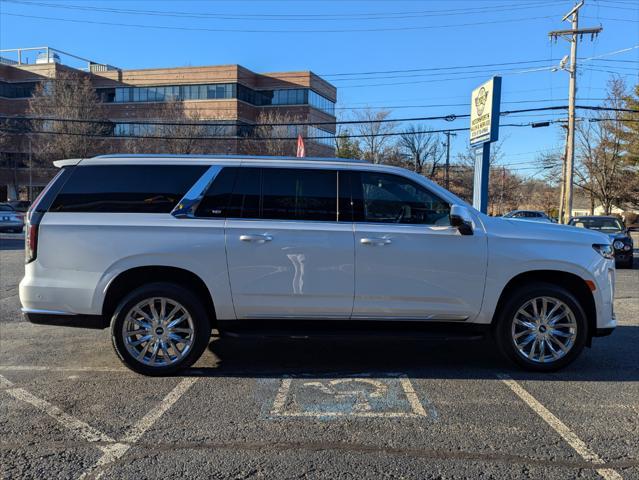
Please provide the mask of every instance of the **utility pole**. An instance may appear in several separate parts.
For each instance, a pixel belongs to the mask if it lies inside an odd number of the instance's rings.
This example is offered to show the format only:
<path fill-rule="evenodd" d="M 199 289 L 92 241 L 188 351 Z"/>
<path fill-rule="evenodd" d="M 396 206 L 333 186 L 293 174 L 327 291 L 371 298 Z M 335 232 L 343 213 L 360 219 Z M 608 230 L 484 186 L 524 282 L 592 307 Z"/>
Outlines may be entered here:
<path fill-rule="evenodd" d="M 568 139 L 566 139 L 566 142 L 563 156 L 562 157 L 562 170 L 561 177 L 562 181 L 560 190 L 560 194 L 558 216 L 558 223 L 564 223 L 565 189 L 566 167 L 567 151 L 568 143 Z M 567 125 L 562 125 L 562 128 L 566 128 L 566 133 L 568 132 Z"/>
<path fill-rule="evenodd" d="M 572 212 L 575 142 L 575 109 L 576 87 L 577 59 L 577 40 L 583 38 L 583 34 L 590 34 L 592 39 L 602 31 L 602 27 L 578 29 L 578 16 L 579 10 L 584 4 L 584 0 L 582 0 L 574 6 L 572 10 L 563 17 L 561 21 L 567 21 L 570 17 L 571 25 L 571 30 L 561 30 L 549 32 L 549 37 L 554 40 L 561 37 L 571 42 L 570 59 L 570 64 L 567 70 L 570 76 L 569 83 L 568 137 L 567 135 L 566 158 L 565 169 L 563 181 L 564 185 L 563 210 L 563 218 L 559 220 L 563 223 L 568 223 Z M 559 67 L 564 68 L 564 61 L 563 59 Z"/>
<path fill-rule="evenodd" d="M 447 138 L 446 145 L 446 151 L 445 172 L 444 183 L 447 190 L 449 189 L 449 182 L 450 160 L 450 139 L 451 135 L 456 137 L 456 134 L 449 131 L 444 132 Z"/>

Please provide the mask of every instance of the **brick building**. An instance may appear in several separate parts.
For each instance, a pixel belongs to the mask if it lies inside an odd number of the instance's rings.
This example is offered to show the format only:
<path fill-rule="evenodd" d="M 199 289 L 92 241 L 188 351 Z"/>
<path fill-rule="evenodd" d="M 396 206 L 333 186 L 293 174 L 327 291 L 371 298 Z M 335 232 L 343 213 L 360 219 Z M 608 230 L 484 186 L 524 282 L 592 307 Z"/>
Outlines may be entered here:
<path fill-rule="evenodd" d="M 28 114 L 28 101 L 38 83 L 55 78 L 62 71 L 82 72 L 90 78 L 113 126 L 110 151 L 122 151 L 126 138 L 145 136 L 151 127 L 144 122 L 153 122 L 163 104 L 170 102 L 181 106 L 187 119 L 190 112 L 197 110 L 198 120 L 217 123 L 214 136 L 224 136 L 223 141 L 211 143 L 209 153 L 243 154 L 242 147 L 260 119 L 268 112 L 277 112 L 280 118 L 292 118 L 300 122 L 318 122 L 317 126 L 290 127 L 286 136 L 294 139 L 299 132 L 306 139 L 306 151 L 309 156 L 333 156 L 335 125 L 325 125 L 335 120 L 336 87 L 309 71 L 259 74 L 237 65 L 144 69 L 126 70 L 95 62 L 48 47 L 0 51 L 0 117 L 22 116 Z M 29 133 L 24 133 L 15 145 L 7 147 L 5 142 L 0 153 L 0 200 L 34 196 L 53 174 L 51 168 L 33 168 L 29 151 Z"/>

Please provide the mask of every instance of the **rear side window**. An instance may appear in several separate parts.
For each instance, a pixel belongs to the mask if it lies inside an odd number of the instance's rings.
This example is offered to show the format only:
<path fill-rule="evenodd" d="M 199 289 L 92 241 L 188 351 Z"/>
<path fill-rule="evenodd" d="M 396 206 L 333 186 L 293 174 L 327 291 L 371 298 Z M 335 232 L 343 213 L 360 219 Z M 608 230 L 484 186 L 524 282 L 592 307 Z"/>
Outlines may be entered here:
<path fill-rule="evenodd" d="M 115 213 L 121 212 L 136 213 L 169 213 L 190 188 L 209 167 L 193 165 L 95 165 L 76 167 L 51 205 L 50 212 L 92 212 Z"/>
<path fill-rule="evenodd" d="M 212 217 L 223 218 L 229 216 L 229 206 L 239 168 L 233 167 L 224 167 L 216 176 L 197 209 L 195 215 L 198 217 Z"/>
<path fill-rule="evenodd" d="M 325 221 L 336 221 L 337 215 L 337 177 L 335 171 L 330 171 L 310 169 L 275 169 L 267 168 L 262 170 L 262 218 L 267 219 Z"/>
<path fill-rule="evenodd" d="M 308 169 L 264 168 L 245 167 L 241 168 L 226 168 L 220 172 L 207 192 L 198 209 L 197 216 L 257 219 L 325 221 L 337 221 L 337 175 L 335 171 Z"/>

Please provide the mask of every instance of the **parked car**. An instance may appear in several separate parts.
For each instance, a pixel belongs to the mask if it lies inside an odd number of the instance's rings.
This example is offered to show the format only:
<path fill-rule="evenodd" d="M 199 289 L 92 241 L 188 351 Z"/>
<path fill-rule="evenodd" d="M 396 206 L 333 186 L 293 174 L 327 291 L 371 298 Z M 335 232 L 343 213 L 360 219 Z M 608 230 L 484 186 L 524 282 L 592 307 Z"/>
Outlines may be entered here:
<path fill-rule="evenodd" d="M 569 225 L 598 231 L 608 235 L 612 243 L 614 249 L 615 261 L 616 266 L 622 268 L 633 268 L 633 242 L 629 230 L 625 228 L 621 220 L 613 216 L 582 216 L 580 217 L 575 217 L 570 220 Z"/>
<path fill-rule="evenodd" d="M 503 218 L 507 218 L 533 221 L 549 223 L 555 223 L 551 218 L 542 211 L 520 210 L 515 210 L 504 214 Z"/>
<path fill-rule="evenodd" d="M 17 233 L 22 233 L 24 226 L 24 217 L 21 213 L 16 211 L 12 206 L 7 203 L 0 203 L 0 231 L 7 231 Z"/>
<path fill-rule="evenodd" d="M 415 173 L 400 168 L 346 159 L 306 159 L 277 157 L 153 156 L 107 156 L 54 162 L 61 169 L 31 209 L 27 223 L 25 276 L 18 289 L 25 317 L 34 323 L 109 328 L 117 356 L 131 369 L 147 375 L 165 375 L 193 364 L 206 348 L 213 327 L 223 333 L 254 333 L 295 336 L 316 334 L 403 335 L 415 336 L 436 333 L 443 341 L 451 335 L 492 336 L 496 349 L 525 369 L 550 372 L 571 363 L 594 337 L 611 334 L 616 325 L 613 307 L 614 260 L 609 236 L 590 230 L 488 217 L 436 184 Z"/>
<path fill-rule="evenodd" d="M 27 212 L 31 204 L 31 202 L 29 201 L 14 200 L 6 202 L 10 205 L 17 211 L 22 212 Z"/>

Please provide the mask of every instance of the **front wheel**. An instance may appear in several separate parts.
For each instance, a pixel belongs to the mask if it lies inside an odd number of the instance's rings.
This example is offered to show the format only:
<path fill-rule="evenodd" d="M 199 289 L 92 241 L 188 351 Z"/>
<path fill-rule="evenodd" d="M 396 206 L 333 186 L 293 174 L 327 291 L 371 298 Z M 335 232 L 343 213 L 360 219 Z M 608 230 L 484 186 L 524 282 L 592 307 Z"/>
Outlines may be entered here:
<path fill-rule="evenodd" d="M 112 343 L 118 356 L 128 368 L 142 374 L 156 376 L 172 374 L 176 371 L 190 366 L 201 356 L 209 342 L 211 329 L 207 313 L 199 299 L 190 291 L 178 285 L 170 283 L 152 283 L 136 289 L 122 300 L 112 317 L 111 328 Z"/>
<path fill-rule="evenodd" d="M 585 345 L 588 334 L 588 323 L 584 312 L 578 301 L 570 292 L 556 285 L 538 282 L 518 288 L 506 302 L 498 317 L 495 333 L 495 338 L 500 351 L 508 358 L 527 370 L 544 372 L 555 371 L 566 366 L 576 359 Z"/>

